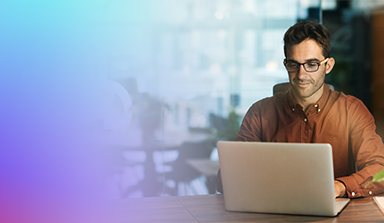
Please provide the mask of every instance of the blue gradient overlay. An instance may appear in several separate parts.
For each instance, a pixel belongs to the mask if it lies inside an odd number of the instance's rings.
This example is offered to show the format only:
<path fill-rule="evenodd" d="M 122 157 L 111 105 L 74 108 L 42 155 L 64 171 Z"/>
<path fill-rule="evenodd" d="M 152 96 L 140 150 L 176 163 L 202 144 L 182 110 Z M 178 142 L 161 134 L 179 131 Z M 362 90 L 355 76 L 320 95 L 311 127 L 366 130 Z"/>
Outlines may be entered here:
<path fill-rule="evenodd" d="M 127 0 L 33 0 L 2 0 L 0 6 L 0 222 L 73 223 L 87 223 L 110 222 L 122 216 L 127 219 L 138 219 L 133 216 L 126 216 L 124 210 L 119 210 L 119 216 L 115 216 L 116 211 L 108 207 L 109 202 L 105 202 L 107 175 L 111 181 L 116 162 L 114 155 L 124 149 L 131 150 L 126 160 L 130 162 L 152 162 L 152 172 L 146 172 L 149 168 L 137 172 L 142 174 L 128 174 L 123 181 L 139 191 L 155 191 L 154 196 L 173 194 L 164 191 L 166 180 L 164 170 L 158 170 L 156 160 L 164 156 L 159 152 L 145 147 L 143 142 L 155 144 L 160 148 L 165 141 L 181 143 L 183 137 L 187 138 L 190 128 L 205 128 L 209 124 L 207 114 L 211 112 L 224 117 L 231 111 L 230 95 L 241 96 L 244 111 L 254 100 L 270 95 L 270 85 L 287 78 L 282 62 L 282 48 L 271 47 L 276 43 L 264 44 L 269 39 L 280 38 L 284 32 L 282 28 L 270 30 L 262 24 L 269 24 L 269 18 L 279 28 L 284 21 L 287 27 L 296 20 L 296 5 L 287 0 L 282 1 L 283 6 L 289 6 L 288 14 L 281 17 L 281 11 L 261 10 L 272 5 L 261 1 L 214 1 L 148 0 L 139 1 Z M 258 21 L 259 30 L 252 31 L 243 36 L 235 34 L 237 26 L 242 27 L 251 17 Z M 267 53 L 257 56 L 255 42 L 263 42 L 261 49 L 270 48 Z M 154 179 L 135 186 L 135 181 L 142 180 L 144 174 Z M 128 215 L 145 208 L 138 205 L 135 210 L 127 211 Z M 131 81 L 125 85 L 118 82 L 119 78 Z M 241 83 L 240 71 L 246 83 Z M 245 64 L 247 69 L 236 69 Z M 269 80 L 259 83 L 258 79 Z"/>
<path fill-rule="evenodd" d="M 118 35 L 109 31 L 109 25 L 120 18 L 128 23 L 137 19 L 147 20 L 148 15 L 142 13 L 146 3 L 120 2 L 117 8 L 106 9 L 107 1 L 33 1 L 13 0 L 0 2 L 0 106 L 0 121 L 1 125 L 0 144 L 0 222 L 108 222 L 105 218 L 105 211 L 99 199 L 102 193 L 103 152 L 97 146 L 103 144 L 102 136 L 98 136 L 92 124 L 99 111 L 94 106 L 98 101 L 94 94 L 95 88 L 93 84 L 98 78 L 97 63 L 97 55 L 109 54 L 121 47 L 129 49 L 131 56 L 138 57 L 140 53 L 134 48 L 122 45 Z"/>

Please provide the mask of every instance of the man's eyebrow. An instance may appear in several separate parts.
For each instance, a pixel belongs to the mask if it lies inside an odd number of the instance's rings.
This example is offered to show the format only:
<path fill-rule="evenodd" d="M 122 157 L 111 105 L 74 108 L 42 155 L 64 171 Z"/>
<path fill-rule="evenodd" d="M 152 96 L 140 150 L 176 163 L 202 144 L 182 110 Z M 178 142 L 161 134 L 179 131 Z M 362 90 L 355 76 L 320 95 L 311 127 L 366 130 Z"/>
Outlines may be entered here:
<path fill-rule="evenodd" d="M 311 58 L 311 59 L 306 60 L 306 62 L 318 62 L 321 61 L 315 58 Z"/>
<path fill-rule="evenodd" d="M 287 62 L 293 62 L 297 63 L 297 61 L 292 59 L 286 59 Z"/>

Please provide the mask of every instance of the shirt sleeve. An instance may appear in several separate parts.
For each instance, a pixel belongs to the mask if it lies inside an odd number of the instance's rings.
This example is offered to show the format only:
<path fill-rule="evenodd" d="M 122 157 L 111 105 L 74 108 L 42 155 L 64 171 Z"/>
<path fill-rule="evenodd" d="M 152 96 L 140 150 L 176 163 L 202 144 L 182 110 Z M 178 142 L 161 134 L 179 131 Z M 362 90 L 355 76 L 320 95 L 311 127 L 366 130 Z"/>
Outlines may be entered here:
<path fill-rule="evenodd" d="M 257 103 L 254 103 L 250 108 L 243 119 L 242 123 L 236 137 L 233 141 L 253 141 L 260 142 L 261 140 L 261 134 L 260 121 L 259 123 L 260 117 L 260 113 L 258 108 Z M 216 179 L 216 189 L 219 193 L 223 193 L 223 189 L 220 168 L 219 170 Z"/>
<path fill-rule="evenodd" d="M 373 183 L 366 187 L 366 185 L 373 177 L 377 173 L 384 169 L 384 147 L 382 139 L 376 132 L 376 126 L 374 122 L 374 118 L 364 104 L 355 97 L 351 104 L 347 108 L 349 122 L 349 147 L 356 164 L 357 172 L 348 176 L 342 177 L 335 179 L 342 182 L 346 187 L 346 195 L 351 198 L 371 196 L 384 193 L 384 183 Z"/>
<path fill-rule="evenodd" d="M 239 130 L 235 139 L 235 141 L 246 141 L 261 142 L 262 140 L 261 126 L 260 119 L 261 115 L 260 114 L 260 109 L 258 109 L 260 102 L 252 105 L 250 109 L 247 112 L 243 120 Z"/>

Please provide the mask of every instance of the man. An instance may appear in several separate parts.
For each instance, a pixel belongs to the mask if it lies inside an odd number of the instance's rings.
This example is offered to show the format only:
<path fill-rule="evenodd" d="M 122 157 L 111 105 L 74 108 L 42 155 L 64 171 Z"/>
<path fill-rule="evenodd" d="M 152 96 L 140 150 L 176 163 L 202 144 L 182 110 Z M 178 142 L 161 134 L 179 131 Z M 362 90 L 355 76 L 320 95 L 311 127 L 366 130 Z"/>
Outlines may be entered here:
<path fill-rule="evenodd" d="M 333 148 L 335 196 L 355 198 L 379 194 L 384 192 L 384 184 L 370 184 L 366 189 L 365 186 L 375 174 L 384 169 L 384 147 L 381 137 L 374 132 L 376 128 L 373 117 L 363 103 L 358 99 L 352 96 L 348 96 L 340 92 L 330 90 L 324 83 L 325 75 L 331 72 L 336 61 L 330 55 L 330 36 L 325 27 L 316 22 L 304 21 L 296 24 L 288 29 L 284 37 L 284 53 L 286 58 L 284 64 L 288 72 L 291 88 L 285 92 L 276 93 L 273 97 L 262 99 L 251 106 L 244 118 L 235 141 L 288 142 L 315 143 L 330 143 Z M 217 190 L 222 193 L 221 176 L 219 171 L 217 181 Z"/>

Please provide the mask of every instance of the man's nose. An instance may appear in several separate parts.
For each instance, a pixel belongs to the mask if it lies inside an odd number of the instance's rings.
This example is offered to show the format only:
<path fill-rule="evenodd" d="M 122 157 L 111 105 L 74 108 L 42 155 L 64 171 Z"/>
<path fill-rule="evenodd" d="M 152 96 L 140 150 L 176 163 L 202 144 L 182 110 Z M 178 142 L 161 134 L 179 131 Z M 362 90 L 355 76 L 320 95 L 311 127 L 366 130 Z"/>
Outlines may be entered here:
<path fill-rule="evenodd" d="M 296 74 L 296 77 L 300 79 L 305 79 L 305 78 L 307 75 L 307 71 L 305 69 L 303 64 L 302 63 L 299 67 L 299 68 Z"/>

